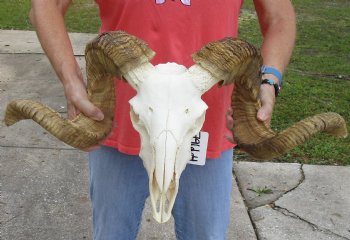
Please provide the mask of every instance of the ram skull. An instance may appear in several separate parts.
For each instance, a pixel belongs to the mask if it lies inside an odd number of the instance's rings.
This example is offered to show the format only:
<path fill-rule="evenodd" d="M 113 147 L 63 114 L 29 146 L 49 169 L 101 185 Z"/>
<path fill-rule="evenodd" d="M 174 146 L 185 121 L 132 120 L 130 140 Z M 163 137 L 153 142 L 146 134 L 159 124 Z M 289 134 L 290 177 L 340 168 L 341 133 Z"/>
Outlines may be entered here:
<path fill-rule="evenodd" d="M 198 52 L 193 55 L 194 65 L 188 69 L 182 66 L 172 63 L 154 66 L 149 62 L 155 53 L 141 40 L 124 32 L 118 31 L 101 34 L 86 46 L 86 56 L 89 99 L 104 112 L 105 117 L 103 121 L 94 121 L 81 114 L 72 120 L 67 120 L 50 108 L 42 104 L 28 100 L 17 100 L 10 103 L 7 107 L 5 115 L 5 124 L 9 126 L 23 119 L 32 119 L 62 141 L 78 149 L 84 149 L 96 144 L 105 138 L 111 130 L 115 105 L 114 98 L 114 83 L 112 79 L 116 76 L 127 81 L 138 93 L 130 102 L 133 127 L 140 133 L 141 141 L 140 155 L 148 172 L 150 192 L 154 216 L 157 221 L 164 222 L 169 219 L 178 189 L 180 176 L 190 158 L 190 140 L 202 127 L 207 106 L 201 99 L 201 95 L 217 83 L 221 85 L 235 84 L 232 100 L 232 106 L 234 110 L 234 122 L 232 130 L 237 144 L 254 158 L 265 160 L 281 155 L 299 145 L 318 132 L 325 132 L 340 137 L 347 137 L 346 123 L 342 117 L 336 113 L 323 113 L 304 119 L 279 133 L 275 133 L 267 124 L 256 119 L 256 114 L 261 105 L 258 97 L 261 83 L 260 69 L 262 61 L 259 51 L 252 45 L 242 40 L 227 38 L 207 44 Z"/>
<path fill-rule="evenodd" d="M 130 72 L 124 76 L 137 92 L 137 95 L 129 101 L 131 106 L 131 120 L 135 129 L 139 132 L 141 139 L 141 145 L 140 156 L 143 160 L 149 176 L 149 184 L 151 200 L 155 219 L 160 222 L 165 222 L 170 218 L 172 208 L 174 204 L 179 185 L 179 178 L 186 165 L 191 158 L 190 146 L 193 136 L 199 132 L 203 125 L 207 106 L 205 102 L 201 99 L 201 95 L 205 92 L 200 86 L 206 83 L 208 88 L 217 82 L 209 73 L 196 66 L 194 66 L 189 69 L 175 63 L 168 63 L 155 66 L 149 64 L 145 64 Z"/>

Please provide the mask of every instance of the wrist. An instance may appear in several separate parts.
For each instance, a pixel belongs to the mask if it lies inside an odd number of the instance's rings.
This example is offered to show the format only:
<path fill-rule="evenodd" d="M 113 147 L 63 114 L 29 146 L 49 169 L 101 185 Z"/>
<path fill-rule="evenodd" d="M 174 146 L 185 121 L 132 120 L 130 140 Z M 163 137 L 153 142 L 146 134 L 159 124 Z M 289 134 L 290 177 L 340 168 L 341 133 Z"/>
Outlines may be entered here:
<path fill-rule="evenodd" d="M 261 68 L 262 80 L 261 84 L 269 85 L 274 88 L 275 93 L 275 97 L 277 97 L 282 86 L 283 77 L 281 72 L 277 69 L 276 68 L 271 66 L 267 66 L 263 65 Z"/>
<path fill-rule="evenodd" d="M 262 79 L 268 79 L 272 80 L 279 85 L 280 89 L 281 88 L 283 80 L 283 76 L 281 72 L 276 68 L 275 67 L 267 66 L 263 65 L 261 68 Z"/>
<path fill-rule="evenodd" d="M 66 66 L 62 65 L 60 73 L 58 73 L 58 75 L 65 89 L 75 85 L 78 81 L 79 83 L 83 82 L 83 76 L 78 64 L 75 64 L 76 66 L 72 68 L 73 67 L 69 66 L 65 67 Z"/>
<path fill-rule="evenodd" d="M 280 90 L 280 86 L 274 81 L 270 79 L 262 79 L 261 85 L 265 85 L 270 86 L 270 89 L 271 91 L 273 88 L 274 92 L 275 99 L 278 95 Z"/>

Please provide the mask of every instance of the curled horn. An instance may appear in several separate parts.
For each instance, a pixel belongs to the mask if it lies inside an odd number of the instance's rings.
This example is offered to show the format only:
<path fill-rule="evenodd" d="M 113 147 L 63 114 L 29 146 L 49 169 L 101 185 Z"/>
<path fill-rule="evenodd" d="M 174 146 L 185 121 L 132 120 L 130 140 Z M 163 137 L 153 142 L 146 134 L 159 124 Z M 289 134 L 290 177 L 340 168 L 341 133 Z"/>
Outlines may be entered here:
<path fill-rule="evenodd" d="M 279 133 L 273 132 L 267 123 L 258 121 L 256 116 L 261 104 L 258 97 L 261 83 L 261 77 L 260 70 L 262 63 L 262 58 L 259 52 L 253 45 L 241 40 L 231 38 L 227 38 L 207 44 L 200 51 L 193 55 L 193 59 L 197 65 L 209 72 L 221 86 L 234 83 L 235 87 L 233 92 L 231 105 L 234 110 L 233 118 L 234 122 L 232 130 L 235 140 L 240 147 L 254 158 L 259 159 L 270 159 L 281 155 L 301 144 L 318 132 L 325 132 L 340 137 L 347 137 L 347 130 L 345 121 L 339 114 L 330 112 L 316 115 L 305 119 L 299 122 Z"/>
<path fill-rule="evenodd" d="M 77 115 L 73 120 L 66 119 L 49 107 L 39 103 L 29 100 L 18 100 L 10 102 L 6 109 L 4 121 L 7 127 L 23 119 L 32 119 L 60 140 L 67 144 L 79 149 L 85 149 L 98 143 L 106 137 L 111 130 L 113 124 L 114 106 L 114 81 L 112 81 L 114 76 L 122 79 L 124 75 L 141 65 L 148 62 L 154 56 L 154 52 L 141 40 L 122 31 L 103 33 L 87 44 L 85 52 L 87 69 L 87 91 L 89 100 L 95 105 L 101 109 L 105 117 L 103 121 L 95 121 L 82 114 Z"/>

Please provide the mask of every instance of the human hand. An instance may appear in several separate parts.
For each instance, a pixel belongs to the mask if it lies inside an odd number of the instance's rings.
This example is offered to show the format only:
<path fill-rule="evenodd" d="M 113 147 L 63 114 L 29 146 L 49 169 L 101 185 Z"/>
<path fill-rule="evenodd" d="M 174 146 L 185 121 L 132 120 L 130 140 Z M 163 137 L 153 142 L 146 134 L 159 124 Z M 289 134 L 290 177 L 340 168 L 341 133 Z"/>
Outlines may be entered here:
<path fill-rule="evenodd" d="M 262 105 L 260 109 L 258 110 L 257 115 L 257 119 L 260 121 L 266 121 L 269 126 L 271 119 L 273 110 L 275 102 L 275 91 L 273 86 L 266 84 L 262 84 L 260 90 L 260 100 Z M 233 110 L 231 107 L 227 110 L 226 115 L 226 128 L 232 131 L 233 125 Z M 226 135 L 225 138 L 229 141 L 233 143 L 237 143 L 234 140 L 232 133 L 231 135 Z"/>
<path fill-rule="evenodd" d="M 94 120 L 99 121 L 103 120 L 104 116 L 102 111 L 91 103 L 88 98 L 85 84 L 83 81 L 82 77 L 72 82 L 67 83 L 64 85 L 64 89 L 67 102 L 68 119 L 74 119 L 79 113 L 83 113 L 86 116 Z"/>
<path fill-rule="evenodd" d="M 68 83 L 64 85 L 65 94 L 67 102 L 67 111 L 68 119 L 73 120 L 79 113 L 83 113 L 86 116 L 94 120 L 99 121 L 103 120 L 104 116 L 102 111 L 90 102 L 87 95 L 85 83 L 84 82 L 82 76 L 72 83 Z M 84 151 L 90 151 L 95 150 L 100 147 L 98 144 L 82 150 Z"/>
<path fill-rule="evenodd" d="M 258 110 L 257 115 L 257 119 L 260 121 L 267 122 L 268 125 L 270 125 L 273 110 L 275 102 L 275 91 L 274 87 L 268 84 L 262 84 L 260 88 L 259 98 L 260 98 L 261 103 L 262 107 Z"/>

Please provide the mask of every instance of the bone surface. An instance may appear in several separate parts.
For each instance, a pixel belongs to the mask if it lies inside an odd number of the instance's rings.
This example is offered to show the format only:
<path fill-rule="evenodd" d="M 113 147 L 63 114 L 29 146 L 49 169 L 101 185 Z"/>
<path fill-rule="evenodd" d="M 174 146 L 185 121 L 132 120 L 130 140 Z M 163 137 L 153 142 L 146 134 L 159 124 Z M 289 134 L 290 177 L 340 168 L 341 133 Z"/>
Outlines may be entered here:
<path fill-rule="evenodd" d="M 141 147 L 140 156 L 143 160 L 149 176 L 149 180 L 150 194 L 154 218 L 159 222 L 165 222 L 169 220 L 178 190 L 179 186 L 179 179 L 188 162 L 191 158 L 190 146 L 192 137 L 199 132 L 202 127 L 207 106 L 201 98 L 203 92 L 192 80 L 197 78 L 193 69 L 189 70 L 183 66 L 175 63 L 159 64 L 154 67 L 141 66 L 137 68 L 125 75 L 128 82 L 136 83 L 138 84 L 132 84 L 137 91 L 137 95 L 130 100 L 131 110 L 131 118 L 134 128 L 139 132 L 141 139 Z M 209 74 L 202 71 L 200 76 L 204 75 L 208 78 L 212 78 Z"/>

